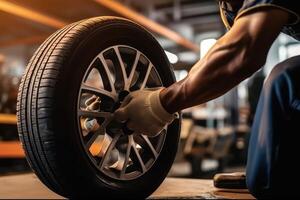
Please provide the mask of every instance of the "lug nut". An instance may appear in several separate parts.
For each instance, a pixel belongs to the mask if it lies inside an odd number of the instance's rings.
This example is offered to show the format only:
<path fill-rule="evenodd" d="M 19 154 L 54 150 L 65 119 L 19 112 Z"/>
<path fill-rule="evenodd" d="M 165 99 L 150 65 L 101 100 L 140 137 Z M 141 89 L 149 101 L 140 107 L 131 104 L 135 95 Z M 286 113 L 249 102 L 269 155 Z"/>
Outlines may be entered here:
<path fill-rule="evenodd" d="M 93 132 L 99 129 L 100 127 L 100 126 L 97 121 L 96 119 L 92 119 L 88 118 L 86 119 L 85 119 L 83 124 L 86 131 L 91 132 L 91 131 Z"/>

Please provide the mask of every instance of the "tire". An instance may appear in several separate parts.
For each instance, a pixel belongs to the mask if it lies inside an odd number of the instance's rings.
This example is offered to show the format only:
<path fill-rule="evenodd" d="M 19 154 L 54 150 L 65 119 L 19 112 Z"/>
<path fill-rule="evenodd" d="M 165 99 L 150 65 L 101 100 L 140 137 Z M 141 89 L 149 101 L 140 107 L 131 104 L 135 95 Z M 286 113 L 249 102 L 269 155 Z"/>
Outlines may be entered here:
<path fill-rule="evenodd" d="M 180 118 L 176 119 L 159 135 L 160 139 L 150 138 L 146 139 L 156 148 L 152 158 L 149 152 L 150 145 L 137 136 L 127 133 L 124 127 L 115 132 L 116 128 L 114 122 L 110 121 L 104 132 L 104 137 L 113 138 L 116 133 L 122 133 L 110 151 L 106 148 L 107 155 L 94 155 L 90 148 L 87 148 L 86 137 L 101 132 L 99 127 L 104 126 L 99 118 L 85 118 L 81 116 L 81 105 L 84 97 L 97 97 L 99 106 L 97 111 L 113 113 L 117 103 L 113 102 L 101 94 L 95 93 L 88 89 L 86 94 L 83 87 L 87 82 L 86 74 L 91 73 L 92 64 L 99 53 L 111 48 L 119 51 L 121 58 L 127 58 L 122 51 L 136 51 L 146 62 L 138 60 L 138 64 L 152 63 L 149 79 L 145 74 L 146 87 L 155 87 L 157 83 L 149 83 L 153 80 L 164 86 L 168 86 L 175 81 L 172 68 L 167 59 L 163 50 L 153 36 L 140 26 L 130 21 L 121 18 L 111 17 L 98 17 L 77 22 L 69 25 L 51 35 L 37 50 L 29 62 L 19 88 L 17 108 L 18 130 L 20 139 L 30 166 L 42 182 L 53 191 L 67 198 L 82 197 L 146 197 L 156 190 L 166 176 L 174 160 L 179 142 Z M 125 77 L 122 85 L 117 86 L 120 78 L 116 69 L 114 71 L 115 80 L 114 85 L 116 92 L 119 96 L 125 90 Z M 138 76 L 135 83 L 129 83 L 129 92 L 142 87 L 138 80 L 144 69 L 135 68 L 142 71 L 133 72 L 134 76 Z M 123 164 L 124 171 L 119 171 L 114 166 L 124 161 L 123 156 L 128 157 L 127 164 Z M 98 129 L 91 131 L 86 127 L 91 121 L 98 124 Z M 129 154 L 122 153 L 121 147 L 125 143 L 129 148 Z M 107 87 L 107 81 L 102 76 L 102 87 Z M 103 76 L 103 68 L 100 68 L 99 75 Z M 129 143 L 130 138 L 134 138 L 135 143 Z M 109 162 L 116 162 L 110 166 Z M 84 131 L 89 132 L 84 136 Z M 139 153 L 142 163 L 138 158 Z M 98 145 L 95 141 L 92 145 Z"/>

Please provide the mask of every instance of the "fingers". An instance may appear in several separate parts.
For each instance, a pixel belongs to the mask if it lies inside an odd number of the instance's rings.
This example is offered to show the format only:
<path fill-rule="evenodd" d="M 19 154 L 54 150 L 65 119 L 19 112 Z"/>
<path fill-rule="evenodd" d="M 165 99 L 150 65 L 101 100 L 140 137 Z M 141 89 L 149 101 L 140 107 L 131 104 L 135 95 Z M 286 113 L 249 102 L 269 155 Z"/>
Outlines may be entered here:
<path fill-rule="evenodd" d="M 136 124 L 129 120 L 126 124 L 127 128 L 133 131 L 134 131 L 135 134 L 141 134 L 141 132 L 137 124 Z"/>
<path fill-rule="evenodd" d="M 124 122 L 128 120 L 127 106 L 130 102 L 132 100 L 132 96 L 130 95 L 128 95 L 123 101 L 119 109 L 117 109 L 114 113 L 114 115 L 115 119 L 121 122 Z"/>
<path fill-rule="evenodd" d="M 133 130 L 135 131 L 137 127 L 136 126 L 132 121 L 128 121 L 126 124 L 128 129 Z"/>
<path fill-rule="evenodd" d="M 117 121 L 124 122 L 128 119 L 128 113 L 126 111 L 126 107 L 121 108 L 117 109 L 114 113 L 114 116 Z"/>
<path fill-rule="evenodd" d="M 114 116 L 116 120 L 122 122 L 122 123 L 126 122 L 126 126 L 129 130 L 133 131 L 138 132 L 136 124 L 131 121 L 130 120 L 128 114 L 126 110 L 126 107 L 122 108 L 119 108 L 119 109 L 115 111 Z"/>
<path fill-rule="evenodd" d="M 123 107 L 130 103 L 130 102 L 133 98 L 134 97 L 130 94 L 128 95 L 127 95 L 123 101 L 122 102 L 122 103 L 120 107 Z"/>

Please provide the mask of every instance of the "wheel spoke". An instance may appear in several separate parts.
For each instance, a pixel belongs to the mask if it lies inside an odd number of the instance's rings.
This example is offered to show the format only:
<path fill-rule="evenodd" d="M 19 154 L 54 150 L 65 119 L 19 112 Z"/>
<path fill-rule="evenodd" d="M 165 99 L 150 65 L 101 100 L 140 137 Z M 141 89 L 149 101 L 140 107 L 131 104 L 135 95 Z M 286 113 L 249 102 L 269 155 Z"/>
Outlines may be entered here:
<path fill-rule="evenodd" d="M 124 89 L 129 90 L 130 86 L 131 86 L 133 77 L 137 66 L 138 64 L 139 59 L 141 54 L 139 51 L 137 51 L 134 63 L 133 64 L 129 77 L 126 84 L 125 85 L 126 88 Z"/>
<path fill-rule="evenodd" d="M 133 138 L 131 134 L 128 138 L 127 150 L 126 151 L 125 160 L 121 171 L 120 178 L 122 178 L 125 174 L 127 166 L 130 156 L 130 154 L 132 146 Z"/>
<path fill-rule="evenodd" d="M 136 149 L 136 144 L 133 140 L 132 138 L 132 147 L 136 156 L 137 160 L 138 161 L 140 166 L 142 170 L 142 172 L 143 174 L 146 170 L 146 168 L 142 159 L 139 153 L 137 147 Z"/>
<path fill-rule="evenodd" d="M 101 77 L 99 77 L 102 83 L 103 84 L 99 87 L 103 87 L 105 90 L 109 91 L 111 91 L 114 89 L 111 86 L 110 81 L 110 77 L 106 70 L 105 69 L 104 65 L 100 58 L 101 57 L 96 57 L 89 67 L 90 68 L 89 71 L 88 76 L 85 77 L 84 82 L 86 82 L 88 78 L 91 74 L 93 71 L 95 74 L 95 70 L 94 72 L 95 69 L 100 76 Z"/>
<path fill-rule="evenodd" d="M 108 112 L 99 112 L 93 111 L 83 110 L 79 109 L 78 111 L 78 115 L 80 116 L 94 118 L 106 118 L 104 119 L 111 117 L 112 115 L 112 113 Z"/>
<path fill-rule="evenodd" d="M 117 142 L 120 137 L 120 134 L 119 134 L 115 135 L 115 136 L 109 145 L 109 146 L 102 159 L 101 160 L 99 165 L 100 169 L 104 169 L 103 168 L 106 164 L 108 160 L 108 158 L 115 146 Z"/>
<path fill-rule="evenodd" d="M 168 126 L 169 125 L 165 125 L 162 131 L 161 132 L 161 133 L 165 131 L 167 132 Z"/>
<path fill-rule="evenodd" d="M 140 136 L 143 138 L 151 152 L 156 159 L 158 156 L 158 154 L 152 144 L 148 137 L 149 136 L 143 135 Z"/>
<path fill-rule="evenodd" d="M 88 133 L 93 135 L 89 137 L 86 142 L 85 146 L 88 151 L 91 146 L 95 141 L 100 134 L 101 134 L 101 130 L 97 130 L 96 132 L 92 132 Z M 86 137 L 88 137 L 87 135 Z"/>
<path fill-rule="evenodd" d="M 100 54 L 99 57 L 102 64 L 106 73 L 108 81 L 109 81 L 110 86 L 112 90 L 112 93 L 115 94 L 116 94 L 116 91 L 113 80 L 112 79 L 110 71 L 108 66 L 106 62 L 104 56 L 103 58 L 103 54 Z"/>
<path fill-rule="evenodd" d="M 105 119 L 101 125 L 101 128 L 102 126 L 104 130 L 108 124 L 113 120 L 113 115 L 108 116 L 110 117 L 105 118 Z"/>
<path fill-rule="evenodd" d="M 110 92 L 104 89 L 100 88 L 95 88 L 87 85 L 83 83 L 82 84 L 81 88 L 83 92 L 85 92 L 97 95 L 98 96 L 103 96 L 103 95 L 112 99 L 115 101 L 116 101 L 116 94 L 112 92 Z"/>
<path fill-rule="evenodd" d="M 118 46 L 117 48 L 115 45 L 114 50 L 117 56 L 120 68 L 121 68 L 122 77 L 124 82 L 124 89 L 127 84 L 127 77 L 125 68 L 124 63 L 122 60 L 119 49 L 118 50 Z"/>
<path fill-rule="evenodd" d="M 142 85 L 141 85 L 140 89 L 144 89 L 148 80 L 151 70 L 153 66 L 150 62 L 147 68 L 146 73 L 143 79 Z"/>
<path fill-rule="evenodd" d="M 106 154 L 105 153 L 108 149 L 112 141 L 112 139 L 108 134 L 104 134 L 104 137 L 102 141 L 101 148 L 99 154 L 100 157 L 102 157 Z"/>

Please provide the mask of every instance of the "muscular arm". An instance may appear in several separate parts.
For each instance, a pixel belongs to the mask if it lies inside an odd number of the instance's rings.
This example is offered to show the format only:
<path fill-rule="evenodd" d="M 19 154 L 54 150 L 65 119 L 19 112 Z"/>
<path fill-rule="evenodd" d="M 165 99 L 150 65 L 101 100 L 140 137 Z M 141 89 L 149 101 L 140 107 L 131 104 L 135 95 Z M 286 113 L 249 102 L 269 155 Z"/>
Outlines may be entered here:
<path fill-rule="evenodd" d="M 289 14 L 277 8 L 265 8 L 244 15 L 238 18 L 231 29 L 221 38 L 220 38 L 203 59 L 199 61 L 194 65 L 186 78 L 168 87 L 161 91 L 160 96 L 162 104 L 168 112 L 172 113 L 188 107 L 194 106 L 206 102 L 223 94 L 251 75 L 264 65 L 269 48 L 280 32 L 283 26 L 288 22 Z"/>

